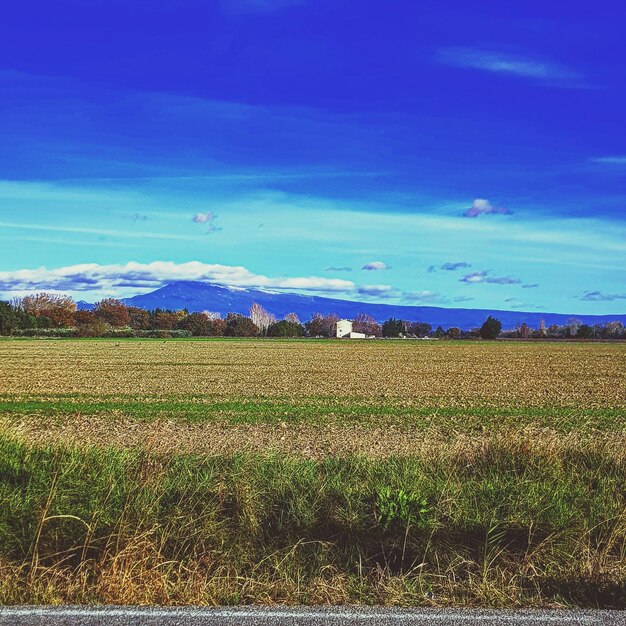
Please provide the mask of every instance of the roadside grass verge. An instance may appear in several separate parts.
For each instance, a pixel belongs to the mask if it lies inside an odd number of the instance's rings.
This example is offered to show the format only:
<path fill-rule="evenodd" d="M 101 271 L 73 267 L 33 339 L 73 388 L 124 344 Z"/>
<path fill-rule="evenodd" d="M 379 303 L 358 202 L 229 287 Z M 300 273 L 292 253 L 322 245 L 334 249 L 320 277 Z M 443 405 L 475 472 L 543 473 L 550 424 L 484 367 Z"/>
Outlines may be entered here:
<path fill-rule="evenodd" d="M 529 606 L 575 605 L 626 608 L 626 461 L 606 453 L 601 444 L 550 447 L 503 439 L 455 449 L 454 454 L 423 454 L 402 458 L 375 459 L 360 457 L 308 460 L 281 455 L 156 455 L 135 450 L 29 446 L 9 437 L 0 437 L 0 603 L 126 603 L 130 604 L 343 603 L 414 605 Z"/>

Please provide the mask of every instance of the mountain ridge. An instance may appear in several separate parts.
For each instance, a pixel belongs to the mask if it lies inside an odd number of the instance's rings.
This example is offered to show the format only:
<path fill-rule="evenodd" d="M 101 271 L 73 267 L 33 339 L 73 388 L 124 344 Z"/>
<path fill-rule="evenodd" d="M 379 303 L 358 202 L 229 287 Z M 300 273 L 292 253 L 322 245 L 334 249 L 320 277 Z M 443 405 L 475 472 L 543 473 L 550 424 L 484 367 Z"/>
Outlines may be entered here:
<path fill-rule="evenodd" d="M 208 310 L 225 315 L 229 312 L 247 314 L 252 303 L 258 303 L 279 319 L 292 312 L 297 314 L 304 323 L 315 313 L 329 314 L 334 313 L 343 318 L 353 318 L 360 313 L 369 313 L 380 322 L 392 317 L 414 321 L 420 321 L 447 328 L 454 326 L 467 330 L 480 326 L 487 316 L 492 315 L 498 318 L 506 330 L 524 322 L 535 329 L 543 319 L 547 327 L 553 324 L 563 325 L 573 317 L 589 325 L 618 320 L 626 325 L 626 314 L 604 315 L 590 315 L 500 310 L 496 309 L 475 309 L 371 303 L 259 289 L 252 289 L 188 281 L 177 281 L 166 285 L 151 292 L 122 299 L 127 305 L 150 309 L 160 308 L 169 309 L 186 309 L 191 312 Z M 94 306 L 81 301 L 78 308 L 90 308 Z"/>

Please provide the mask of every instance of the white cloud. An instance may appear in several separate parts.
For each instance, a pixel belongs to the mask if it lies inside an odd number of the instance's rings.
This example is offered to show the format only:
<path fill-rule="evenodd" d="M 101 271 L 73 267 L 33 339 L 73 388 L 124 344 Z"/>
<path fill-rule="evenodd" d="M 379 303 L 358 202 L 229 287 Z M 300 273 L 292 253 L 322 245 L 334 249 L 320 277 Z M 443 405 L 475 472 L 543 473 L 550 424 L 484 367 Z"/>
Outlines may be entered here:
<path fill-rule="evenodd" d="M 217 216 L 210 211 L 206 213 L 199 213 L 195 215 L 192 219 L 193 222 L 201 224 L 204 224 L 208 222 L 212 222 Z"/>
<path fill-rule="evenodd" d="M 381 261 L 373 261 L 366 264 L 362 267 L 362 270 L 371 271 L 386 270 L 390 268 L 385 262 Z"/>
<path fill-rule="evenodd" d="M 222 228 L 216 225 L 215 222 L 217 218 L 217 215 L 210 211 L 204 213 L 199 213 L 195 215 L 192 219 L 193 222 L 199 224 L 207 225 L 209 227 L 205 234 L 210 234 L 222 230 Z"/>
<path fill-rule="evenodd" d="M 77 292 L 87 291 L 94 292 L 104 291 L 111 292 L 132 289 L 133 293 L 153 290 L 173 281 L 196 281 L 206 283 L 216 283 L 244 287 L 248 287 L 329 292 L 353 292 L 358 288 L 352 281 L 311 276 L 307 277 L 270 277 L 254 274 L 244 267 L 202 263 L 197 261 L 178 263 L 166 261 L 157 261 L 147 264 L 133 262 L 110 265 L 86 264 L 63 267 L 55 269 L 39 268 L 0 272 L 0 292 L 24 292 L 42 290 Z"/>
<path fill-rule="evenodd" d="M 493 214 L 503 214 L 507 215 L 512 213 L 507 207 L 500 207 L 492 205 L 487 199 L 476 198 L 473 202 L 471 206 L 464 211 L 463 216 L 474 218 L 484 214 L 486 215 Z"/>

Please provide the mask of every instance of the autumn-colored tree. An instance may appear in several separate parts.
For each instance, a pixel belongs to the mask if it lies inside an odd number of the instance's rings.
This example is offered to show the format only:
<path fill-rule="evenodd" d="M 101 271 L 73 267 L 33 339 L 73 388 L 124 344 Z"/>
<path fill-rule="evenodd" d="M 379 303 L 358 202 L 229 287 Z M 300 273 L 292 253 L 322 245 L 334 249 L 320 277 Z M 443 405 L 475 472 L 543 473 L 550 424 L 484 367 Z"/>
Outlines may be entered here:
<path fill-rule="evenodd" d="M 251 337 L 259 335 L 259 329 L 250 318 L 242 315 L 241 314 L 229 313 L 226 319 L 226 326 L 225 335 L 239 337 Z"/>
<path fill-rule="evenodd" d="M 209 317 L 203 313 L 194 312 L 184 318 L 177 323 L 177 328 L 183 330 L 187 330 L 191 332 L 192 336 L 213 336 L 213 321 L 209 319 Z"/>
<path fill-rule="evenodd" d="M 130 319 L 130 327 L 136 330 L 146 330 L 150 329 L 150 316 L 148 312 L 144 309 L 137 307 L 129 307 L 128 312 Z"/>
<path fill-rule="evenodd" d="M 446 332 L 446 336 L 452 339 L 459 339 L 461 336 L 461 332 L 460 328 L 456 327 L 450 327 Z"/>
<path fill-rule="evenodd" d="M 173 330 L 182 318 L 176 311 L 157 309 L 152 311 L 150 317 L 150 322 L 151 328 L 158 330 Z"/>
<path fill-rule="evenodd" d="M 372 336 L 380 337 L 382 333 L 381 325 L 377 322 L 375 318 L 369 314 L 365 313 L 359 313 L 353 321 L 353 331 L 356 332 Z"/>
<path fill-rule="evenodd" d="M 76 326 L 82 326 L 93 323 L 95 318 L 94 317 L 94 313 L 90 310 L 83 309 L 81 310 L 77 310 L 74 316 L 74 322 Z"/>
<path fill-rule="evenodd" d="M 95 318 L 115 327 L 122 327 L 129 326 L 131 320 L 127 305 L 118 300 L 112 298 L 108 298 L 96 303 L 94 310 L 94 314 Z"/>
<path fill-rule="evenodd" d="M 45 327 L 69 327 L 73 325 L 74 321 L 74 315 L 76 311 L 76 304 L 72 298 L 67 296 L 42 292 L 40 293 L 26 296 L 21 299 L 21 306 L 27 315 L 31 315 L 38 319 L 38 326 Z"/>
<path fill-rule="evenodd" d="M 212 336 L 224 336 L 226 332 L 227 328 L 227 321 L 218 317 L 211 320 L 212 326 Z"/>

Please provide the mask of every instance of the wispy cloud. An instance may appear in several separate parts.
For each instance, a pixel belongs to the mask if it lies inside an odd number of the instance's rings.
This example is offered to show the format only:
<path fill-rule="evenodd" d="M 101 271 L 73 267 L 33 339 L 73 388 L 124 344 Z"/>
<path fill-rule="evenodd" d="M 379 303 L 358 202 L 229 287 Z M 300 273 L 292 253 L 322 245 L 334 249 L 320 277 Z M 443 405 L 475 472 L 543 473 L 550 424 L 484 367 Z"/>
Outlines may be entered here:
<path fill-rule="evenodd" d="M 362 285 L 358 287 L 357 291 L 359 295 L 373 296 L 381 298 L 387 298 L 394 297 L 398 295 L 396 290 L 392 286 L 383 284 L 377 285 Z"/>
<path fill-rule="evenodd" d="M 591 159 L 592 162 L 601 164 L 616 165 L 626 165 L 626 155 L 613 155 L 615 156 L 610 156 L 596 157 Z"/>
<path fill-rule="evenodd" d="M 144 231 L 140 232 L 136 231 L 105 229 L 88 227 L 60 226 L 41 224 L 18 223 L 12 222 L 0 222 L 0 227 L 5 228 L 18 229 L 32 231 L 43 231 L 98 235 L 124 238 L 139 239 L 156 239 L 186 241 L 201 241 L 200 237 L 172 234 L 174 233 L 160 233 Z"/>
<path fill-rule="evenodd" d="M 579 299 L 586 301 L 596 301 L 600 302 L 622 300 L 626 300 L 626 293 L 616 294 L 605 293 L 598 290 L 592 291 L 585 291 L 583 295 Z"/>
<path fill-rule="evenodd" d="M 523 284 L 521 287 L 524 289 L 528 289 L 540 287 L 538 283 L 533 283 L 531 284 Z"/>
<path fill-rule="evenodd" d="M 325 269 L 326 272 L 348 272 L 352 271 L 352 267 L 342 266 L 330 266 L 326 268 Z"/>
<path fill-rule="evenodd" d="M 472 266 L 466 262 L 445 262 L 441 267 L 442 270 L 453 271 L 462 268 L 468 268 Z"/>
<path fill-rule="evenodd" d="M 504 301 L 512 308 L 522 308 L 526 306 L 524 302 L 521 299 L 512 297 L 514 298 L 508 298 Z"/>
<path fill-rule="evenodd" d="M 373 261 L 365 264 L 361 269 L 368 271 L 377 271 L 390 269 L 386 263 L 382 261 Z"/>
<path fill-rule="evenodd" d="M 488 215 L 499 214 L 508 215 L 512 213 L 508 208 L 504 207 L 495 206 L 490 203 L 488 199 L 476 198 L 472 203 L 472 205 L 464 211 L 463 215 L 464 217 L 475 218 L 481 215 Z"/>
<path fill-rule="evenodd" d="M 518 278 L 507 276 L 503 277 L 489 276 L 489 270 L 484 270 L 482 271 L 478 271 L 467 274 L 458 280 L 461 282 L 469 284 L 474 284 L 483 283 L 504 285 L 507 284 L 518 284 L 522 281 Z"/>
<path fill-rule="evenodd" d="M 578 73 L 553 62 L 516 55 L 465 47 L 452 47 L 439 50 L 437 59 L 444 64 L 459 67 L 475 69 L 495 73 L 521 77 L 566 85 L 574 81 L 580 81 L 582 76 Z"/>
<path fill-rule="evenodd" d="M 419 290 L 421 291 L 407 292 L 402 294 L 405 299 L 417 304 L 440 303 L 447 301 L 439 292 L 428 290 Z"/>

